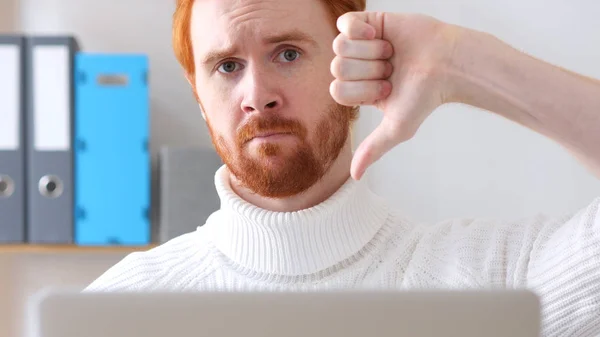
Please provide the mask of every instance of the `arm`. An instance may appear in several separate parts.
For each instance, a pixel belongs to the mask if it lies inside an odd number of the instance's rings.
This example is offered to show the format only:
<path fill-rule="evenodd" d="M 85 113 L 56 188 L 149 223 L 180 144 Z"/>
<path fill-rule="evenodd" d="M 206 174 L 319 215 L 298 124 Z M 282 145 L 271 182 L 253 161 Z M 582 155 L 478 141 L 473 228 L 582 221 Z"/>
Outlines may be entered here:
<path fill-rule="evenodd" d="M 452 87 L 450 100 L 475 106 L 498 114 L 544 135 L 558 142 L 591 168 L 598 178 L 600 175 L 600 81 L 585 77 L 536 59 L 518 51 L 492 36 L 481 32 L 464 29 L 457 41 L 454 54 L 451 58 L 448 77 Z"/>
<path fill-rule="evenodd" d="M 489 34 L 442 22 L 428 16 L 397 13 L 360 12 L 343 15 L 338 21 L 339 34 L 333 45 L 336 56 L 332 64 L 332 73 L 335 79 L 331 87 L 331 95 L 338 103 L 346 105 L 371 104 L 384 112 L 384 118 L 376 130 L 364 140 L 355 153 L 352 165 L 353 178 L 360 178 L 367 167 L 396 145 L 412 138 L 424 120 L 438 107 L 446 103 L 464 103 L 496 113 L 555 140 L 591 167 L 600 178 L 600 81 L 589 79 L 536 59 L 518 51 Z M 386 71 L 393 68 L 391 76 Z"/>

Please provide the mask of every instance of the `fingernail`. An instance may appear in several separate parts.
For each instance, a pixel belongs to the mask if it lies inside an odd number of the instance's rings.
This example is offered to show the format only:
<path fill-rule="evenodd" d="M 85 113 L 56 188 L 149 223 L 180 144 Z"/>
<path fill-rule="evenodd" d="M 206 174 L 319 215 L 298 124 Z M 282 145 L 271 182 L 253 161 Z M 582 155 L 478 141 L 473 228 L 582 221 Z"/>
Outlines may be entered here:
<path fill-rule="evenodd" d="M 363 33 L 364 38 L 368 39 L 372 39 L 375 37 L 376 33 L 375 29 L 371 26 L 366 26 Z"/>
<path fill-rule="evenodd" d="M 387 96 L 391 93 L 392 87 L 391 83 L 388 81 L 382 81 L 380 85 L 380 91 L 382 96 Z"/>
<path fill-rule="evenodd" d="M 390 58 L 393 54 L 393 45 L 392 47 L 391 43 L 385 43 L 384 46 L 384 57 L 386 58 Z"/>
<path fill-rule="evenodd" d="M 393 66 L 390 62 L 386 62 L 386 67 L 385 71 L 386 77 L 390 77 L 393 72 Z"/>

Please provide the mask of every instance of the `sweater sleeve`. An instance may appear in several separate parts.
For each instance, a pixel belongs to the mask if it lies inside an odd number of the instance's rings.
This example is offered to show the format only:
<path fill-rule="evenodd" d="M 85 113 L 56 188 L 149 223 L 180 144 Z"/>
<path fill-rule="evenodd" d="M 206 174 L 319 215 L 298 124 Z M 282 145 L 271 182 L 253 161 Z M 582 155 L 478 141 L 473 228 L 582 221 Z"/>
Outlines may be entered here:
<path fill-rule="evenodd" d="M 600 200 L 595 200 L 591 205 L 563 221 L 555 221 L 544 223 L 541 227 L 536 239 L 532 242 L 528 268 L 526 275 L 527 285 L 533 289 L 540 295 L 543 309 L 544 329 L 544 335 L 559 336 L 600 336 Z"/>
<path fill-rule="evenodd" d="M 152 268 L 157 266 L 151 263 L 147 263 L 146 259 L 147 253 L 136 252 L 128 255 L 101 275 L 85 288 L 82 292 L 107 292 L 134 291 L 146 289 L 151 282 L 153 274 L 160 274 L 160 268 Z"/>
<path fill-rule="evenodd" d="M 564 217 L 551 219 L 543 216 L 512 222 L 503 222 L 480 219 L 465 219 L 448 221 L 425 229 L 414 248 L 410 271 L 404 280 L 406 287 L 438 287 L 463 289 L 467 288 L 530 289 L 539 295 L 542 307 L 543 337 L 600 336 L 600 199 L 597 199 L 584 209 Z"/>
<path fill-rule="evenodd" d="M 193 232 L 178 237 L 148 251 L 131 253 L 106 271 L 84 289 L 83 292 L 123 292 L 169 290 L 185 289 L 191 287 L 200 282 L 214 270 L 208 249 L 197 237 L 197 233 Z"/>

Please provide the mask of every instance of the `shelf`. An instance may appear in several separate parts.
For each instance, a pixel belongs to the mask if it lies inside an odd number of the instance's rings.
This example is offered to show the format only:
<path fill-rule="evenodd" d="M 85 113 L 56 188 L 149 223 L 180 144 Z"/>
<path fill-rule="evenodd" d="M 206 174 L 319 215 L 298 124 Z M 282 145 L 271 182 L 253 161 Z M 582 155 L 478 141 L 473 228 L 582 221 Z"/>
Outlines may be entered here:
<path fill-rule="evenodd" d="M 0 244 L 0 254 L 14 254 L 31 253 L 54 254 L 58 253 L 62 254 L 64 253 L 68 254 L 89 253 L 127 253 L 139 251 L 145 251 L 157 246 L 158 245 L 140 246 L 89 246 L 67 245 L 55 245 L 49 244 L 45 245 L 31 244 Z"/>

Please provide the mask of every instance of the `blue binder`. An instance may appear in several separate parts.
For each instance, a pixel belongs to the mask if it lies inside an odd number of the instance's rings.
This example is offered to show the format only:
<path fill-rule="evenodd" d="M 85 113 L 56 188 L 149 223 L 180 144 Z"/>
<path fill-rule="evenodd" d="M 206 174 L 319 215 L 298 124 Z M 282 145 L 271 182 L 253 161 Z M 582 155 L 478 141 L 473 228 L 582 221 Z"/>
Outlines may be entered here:
<path fill-rule="evenodd" d="M 149 123 L 148 59 L 146 55 L 128 54 L 96 54 L 81 52 L 76 55 L 75 66 L 75 161 L 75 243 L 79 245 L 145 245 L 151 242 L 151 227 L 149 213 L 151 176 L 151 165 L 148 147 Z"/>

